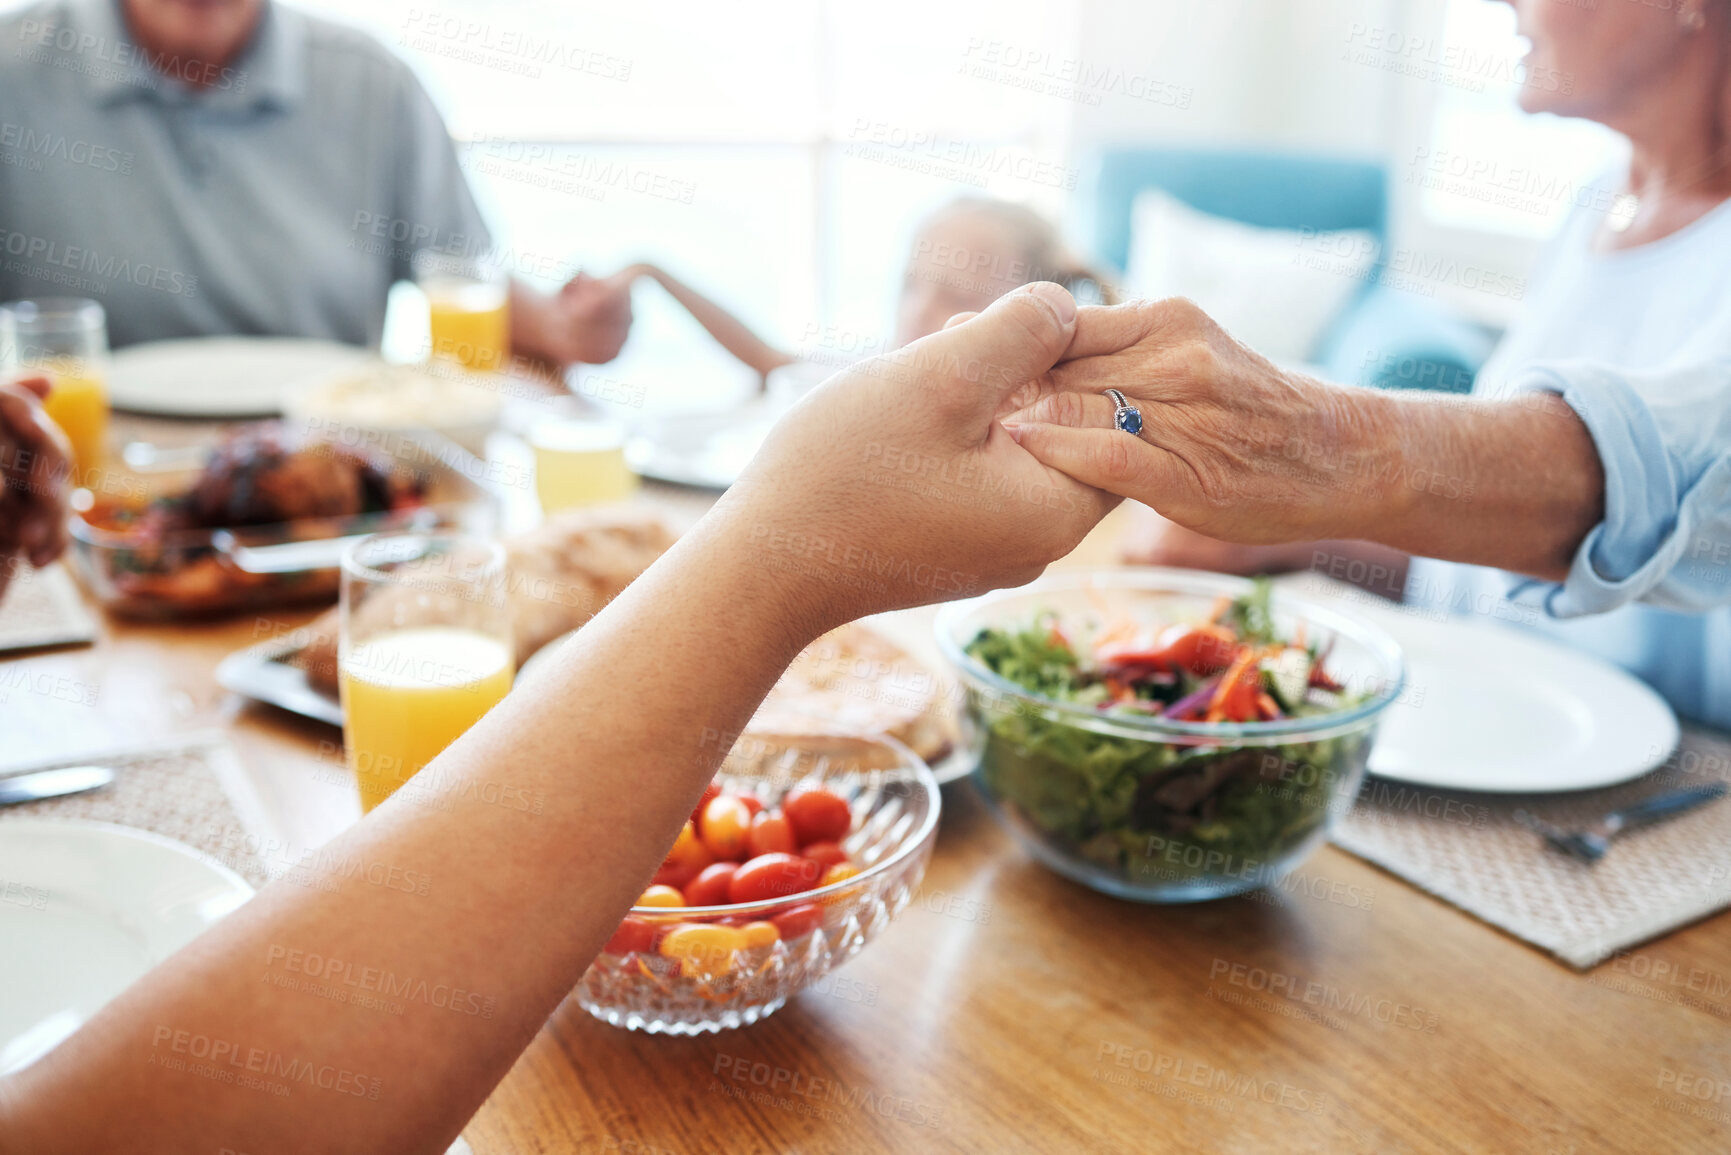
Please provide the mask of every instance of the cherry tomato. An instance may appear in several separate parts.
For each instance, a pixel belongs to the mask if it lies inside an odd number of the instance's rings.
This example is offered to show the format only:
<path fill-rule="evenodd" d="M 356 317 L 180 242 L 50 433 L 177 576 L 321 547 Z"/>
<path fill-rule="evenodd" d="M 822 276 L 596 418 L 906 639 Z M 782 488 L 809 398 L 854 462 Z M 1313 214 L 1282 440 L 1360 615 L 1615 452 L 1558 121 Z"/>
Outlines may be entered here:
<path fill-rule="evenodd" d="M 826 867 L 838 865 L 849 861 L 849 857 L 844 849 L 836 842 L 814 842 L 807 845 L 799 852 L 803 857 L 819 863 Z"/>
<path fill-rule="evenodd" d="M 698 823 L 702 813 L 708 802 L 720 794 L 721 789 L 718 783 L 711 781 L 704 789 L 703 794 L 691 813 L 690 820 L 694 825 Z"/>
<path fill-rule="evenodd" d="M 741 866 L 730 882 L 729 899 L 734 903 L 747 903 L 782 897 L 813 889 L 821 876 L 821 866 L 792 854 L 777 852 L 754 857 Z"/>
<path fill-rule="evenodd" d="M 1216 625 L 1191 627 L 1179 626 L 1171 627 L 1162 634 L 1159 642 L 1162 652 L 1160 656 L 1167 665 L 1180 666 L 1199 676 L 1220 670 L 1231 664 L 1239 649 L 1239 643 L 1230 629 Z"/>
<path fill-rule="evenodd" d="M 820 885 L 827 886 L 857 876 L 860 872 L 860 868 L 850 863 L 838 863 L 827 868 L 822 878 Z"/>
<path fill-rule="evenodd" d="M 673 908 L 688 905 L 681 890 L 673 886 L 657 884 L 651 886 L 644 892 L 635 905 L 640 907 Z"/>
<path fill-rule="evenodd" d="M 774 922 L 764 921 L 753 921 L 740 928 L 748 948 L 771 946 L 781 938 L 780 933 Z"/>
<path fill-rule="evenodd" d="M 698 829 L 704 845 L 718 859 L 739 861 L 746 857 L 752 814 L 739 797 L 723 794 L 706 804 Z"/>
<path fill-rule="evenodd" d="M 793 853 L 797 848 L 796 838 L 791 824 L 786 816 L 777 811 L 769 810 L 758 814 L 753 818 L 749 838 L 749 854 L 753 857 L 776 852 Z"/>
<path fill-rule="evenodd" d="M 663 956 L 680 960 L 683 973 L 698 972 L 713 974 L 725 974 L 732 968 L 733 954 L 746 948 L 746 937 L 740 929 L 717 924 L 683 924 L 670 931 L 660 942 L 658 949 Z"/>
<path fill-rule="evenodd" d="M 654 946 L 658 928 L 645 920 L 633 917 L 626 917 L 602 949 L 610 954 L 649 953 Z"/>
<path fill-rule="evenodd" d="M 817 929 L 822 925 L 824 909 L 821 905 L 814 903 L 807 903 L 791 907 L 772 916 L 770 920 L 776 927 L 784 941 L 791 942 Z"/>
<path fill-rule="evenodd" d="M 655 874 L 653 883 L 683 888 L 705 868 L 715 861 L 715 857 L 699 838 L 693 823 L 686 822 L 661 868 Z"/>
<path fill-rule="evenodd" d="M 742 794 L 737 796 L 741 802 L 745 804 L 748 809 L 754 817 L 765 809 L 764 804 L 762 800 L 753 794 Z"/>
<path fill-rule="evenodd" d="M 784 803 L 784 809 L 801 843 L 824 841 L 838 841 L 847 834 L 852 824 L 852 814 L 846 801 L 830 790 L 820 787 L 815 787 L 793 792 Z"/>
<path fill-rule="evenodd" d="M 1180 667 L 1200 677 L 1230 666 L 1240 646 L 1230 629 L 1217 625 L 1174 625 L 1162 632 L 1150 647 L 1144 638 L 1102 646 L 1094 656 L 1101 665 L 1118 667 L 1153 665 L 1167 668 Z"/>
<path fill-rule="evenodd" d="M 729 884 L 739 868 L 735 863 L 718 861 L 705 869 L 683 890 L 689 906 L 712 906 L 728 904 Z"/>

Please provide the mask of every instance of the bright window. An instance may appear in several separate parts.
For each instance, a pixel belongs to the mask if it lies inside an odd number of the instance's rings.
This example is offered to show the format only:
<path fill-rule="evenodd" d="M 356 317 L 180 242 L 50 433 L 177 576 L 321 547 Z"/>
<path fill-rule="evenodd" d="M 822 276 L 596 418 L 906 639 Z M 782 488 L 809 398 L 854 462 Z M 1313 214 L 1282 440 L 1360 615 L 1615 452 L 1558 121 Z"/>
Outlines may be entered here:
<path fill-rule="evenodd" d="M 580 264 L 601 273 L 639 258 L 652 260 L 710 293 L 786 350 L 814 349 L 825 334 L 878 343 L 890 335 L 895 291 L 913 227 L 920 215 L 958 195 L 988 193 L 1061 211 L 1075 174 L 1060 164 L 1016 165 L 1016 159 L 1061 160 L 1067 123 L 1063 104 L 970 72 L 991 43 L 1017 51 L 1057 51 L 1073 33 L 1075 0 L 876 0 L 869 4 L 839 0 L 662 0 L 654 5 L 470 0 L 299 0 L 300 6 L 368 29 L 416 67 L 459 143 L 471 182 L 502 242 L 558 265 Z M 733 366 L 671 300 L 649 287 L 637 293 L 633 339 L 606 373 L 645 387 L 648 405 L 722 405 L 750 386 L 749 373 Z"/>
<path fill-rule="evenodd" d="M 1520 84 L 1569 84 L 1571 77 L 1524 75 L 1517 65 L 1527 46 L 1517 34 L 1514 8 L 1487 0 L 1448 0 L 1438 46 L 1419 55 L 1449 63 L 1438 70 L 1438 92 L 1432 113 L 1428 151 L 1414 153 L 1408 177 L 1421 185 L 1420 209 L 1433 225 L 1532 238 L 1549 237 L 1581 196 L 1584 185 L 1607 171 L 1624 153 L 1622 139 L 1608 129 L 1589 121 L 1523 113 L 1517 104 Z"/>

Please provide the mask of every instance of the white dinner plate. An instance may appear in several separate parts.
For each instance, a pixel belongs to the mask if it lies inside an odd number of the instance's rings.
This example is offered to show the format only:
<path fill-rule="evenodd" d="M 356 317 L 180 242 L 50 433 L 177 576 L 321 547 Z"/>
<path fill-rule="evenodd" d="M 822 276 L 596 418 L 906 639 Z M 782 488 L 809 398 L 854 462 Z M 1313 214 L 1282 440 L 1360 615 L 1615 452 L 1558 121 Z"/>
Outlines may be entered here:
<path fill-rule="evenodd" d="M 45 1054 L 127 986 L 252 896 L 253 888 L 227 867 L 179 842 L 141 830 L 102 823 L 19 818 L 0 823 L 0 977 L 0 1074 L 21 1068 Z"/>
<path fill-rule="evenodd" d="M 753 395 L 734 408 L 717 412 L 664 412 L 639 421 L 626 447 L 627 464 L 639 475 L 664 482 L 709 489 L 726 489 L 738 480 L 775 425 L 800 398 L 834 372 L 834 366 L 796 360 L 771 371 L 760 394 Z"/>
<path fill-rule="evenodd" d="M 640 476 L 668 483 L 717 490 L 726 489 L 737 481 L 787 407 L 765 398 L 754 398 L 735 410 L 713 413 L 660 415 L 643 421 L 624 447 L 629 467 Z"/>
<path fill-rule="evenodd" d="M 299 383 L 356 367 L 377 356 L 363 349 L 330 341 L 292 338 L 214 337 L 147 342 L 116 351 L 109 370 L 109 393 L 113 407 L 137 413 L 176 417 L 229 418 L 268 417 L 280 414 L 290 389 Z"/>
<path fill-rule="evenodd" d="M 1403 646 L 1407 664 L 1407 687 L 1385 716 L 1369 761 L 1369 772 L 1387 779 L 1444 789 L 1512 793 L 1544 793 L 1593 789 L 1630 780 L 1662 764 L 1680 738 L 1677 718 L 1667 702 L 1643 682 L 1604 661 L 1532 633 L 1479 620 L 1454 617 L 1439 621 L 1419 614 L 1359 603 L 1350 610 L 1383 626 Z"/>

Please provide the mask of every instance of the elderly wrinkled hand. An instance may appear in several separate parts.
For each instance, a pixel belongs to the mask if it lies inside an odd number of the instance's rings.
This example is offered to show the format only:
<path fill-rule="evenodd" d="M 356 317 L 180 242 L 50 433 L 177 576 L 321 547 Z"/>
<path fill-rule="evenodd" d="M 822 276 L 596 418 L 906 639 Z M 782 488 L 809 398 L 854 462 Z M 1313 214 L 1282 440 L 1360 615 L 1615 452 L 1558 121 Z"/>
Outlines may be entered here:
<path fill-rule="evenodd" d="M 1067 362 L 1052 370 L 1049 386 L 1024 397 L 1025 405 L 1003 419 L 1020 444 L 1042 462 L 1091 485 L 1140 501 L 1187 529 L 1234 543 L 1270 543 L 1328 536 L 1350 536 L 1373 515 L 1370 488 L 1355 483 L 1378 476 L 1382 456 L 1396 447 L 1379 436 L 1376 395 L 1366 390 L 1329 386 L 1276 366 L 1237 342 L 1190 301 L 1173 299 L 1083 310 Z M 1118 388 L 1142 414 L 1143 428 L 1136 436 L 1114 428 L 1114 403 L 1103 392 Z"/>
<path fill-rule="evenodd" d="M 1328 384 L 1278 367 L 1237 342 L 1191 302 L 1176 299 L 1082 310 L 1066 361 L 1032 384 L 1004 420 L 1015 439 L 1038 460 L 1092 486 L 1144 503 L 1179 525 L 1220 541 L 1256 545 L 1327 539 L 1366 540 L 1414 553 L 1562 580 L 1591 528 L 1606 516 L 1605 474 L 1593 436 L 1568 402 L 1548 390 L 1518 392 L 1507 397 L 1462 399 Z M 1116 428 L 1107 388 L 1120 390 L 1142 415 L 1142 429 L 1133 435 Z"/>
<path fill-rule="evenodd" d="M 38 377 L 0 385 L 0 595 L 23 560 L 41 568 L 63 553 L 67 543 L 66 521 L 69 496 L 70 454 L 66 438 L 41 409 L 40 401 L 49 393 L 49 380 Z"/>

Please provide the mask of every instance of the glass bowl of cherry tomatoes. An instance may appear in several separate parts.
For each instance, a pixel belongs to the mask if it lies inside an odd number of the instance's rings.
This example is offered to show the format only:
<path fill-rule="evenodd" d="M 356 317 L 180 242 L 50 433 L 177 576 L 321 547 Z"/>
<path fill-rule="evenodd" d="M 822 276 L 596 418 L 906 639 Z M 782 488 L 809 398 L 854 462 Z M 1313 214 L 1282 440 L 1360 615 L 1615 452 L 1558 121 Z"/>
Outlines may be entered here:
<path fill-rule="evenodd" d="M 927 764 L 904 745 L 885 736 L 775 737 L 748 733 L 739 739 L 685 825 L 648 890 L 626 916 L 576 987 L 576 999 L 590 1014 L 613 1025 L 653 1033 L 693 1035 L 749 1025 L 779 1009 L 794 995 L 864 949 L 909 902 L 932 853 L 940 809 L 940 790 Z"/>

